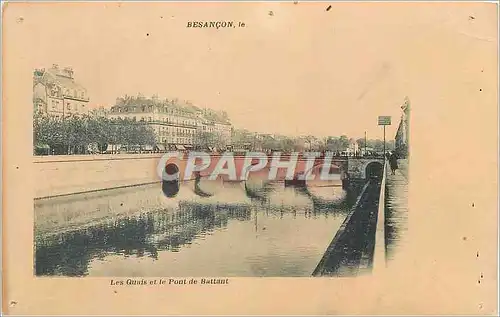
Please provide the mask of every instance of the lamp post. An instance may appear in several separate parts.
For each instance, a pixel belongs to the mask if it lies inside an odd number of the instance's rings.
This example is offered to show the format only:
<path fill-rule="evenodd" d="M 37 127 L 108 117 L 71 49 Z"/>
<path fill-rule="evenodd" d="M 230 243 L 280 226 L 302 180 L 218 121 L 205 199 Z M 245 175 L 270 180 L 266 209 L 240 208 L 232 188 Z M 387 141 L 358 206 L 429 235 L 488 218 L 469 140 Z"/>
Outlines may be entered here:
<path fill-rule="evenodd" d="M 386 125 L 383 125 L 383 132 L 384 130 L 383 137 L 383 147 L 384 159 L 386 156 L 386 152 L 385 154 L 386 150 L 386 128 L 385 130 Z"/>
<path fill-rule="evenodd" d="M 367 133 L 365 130 L 364 137 L 365 135 L 364 150 L 364 154 L 366 157 L 367 140 Z"/>

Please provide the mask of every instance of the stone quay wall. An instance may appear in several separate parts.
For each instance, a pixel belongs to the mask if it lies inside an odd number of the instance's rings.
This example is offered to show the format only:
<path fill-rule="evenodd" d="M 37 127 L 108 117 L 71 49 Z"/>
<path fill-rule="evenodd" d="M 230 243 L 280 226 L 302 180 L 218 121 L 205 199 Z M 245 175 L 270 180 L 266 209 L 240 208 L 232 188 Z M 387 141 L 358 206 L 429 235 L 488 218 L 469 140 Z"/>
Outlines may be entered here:
<path fill-rule="evenodd" d="M 37 156 L 33 158 L 35 190 L 34 199 L 81 193 L 108 189 L 149 184 L 162 181 L 157 173 L 157 167 L 163 154 L 132 154 L 98 155 L 52 156 Z M 180 176 L 184 178 L 183 174 L 186 164 L 186 159 L 178 159 L 172 158 L 167 163 L 175 163 L 180 169 Z M 244 162 L 244 156 L 237 156 L 235 160 L 237 175 L 238 179 Z M 219 156 L 214 155 L 207 170 L 201 174 L 209 174 L 217 164 Z M 299 160 L 296 168 L 296 172 L 304 170 L 306 160 Z M 285 171 L 280 169 L 277 177 L 285 177 Z"/>
<path fill-rule="evenodd" d="M 72 194 L 114 188 L 159 182 L 161 181 L 156 171 L 161 154 L 142 154 L 140 155 L 92 155 L 70 156 L 40 156 L 34 157 L 33 161 L 35 188 L 34 198 L 38 198 Z"/>

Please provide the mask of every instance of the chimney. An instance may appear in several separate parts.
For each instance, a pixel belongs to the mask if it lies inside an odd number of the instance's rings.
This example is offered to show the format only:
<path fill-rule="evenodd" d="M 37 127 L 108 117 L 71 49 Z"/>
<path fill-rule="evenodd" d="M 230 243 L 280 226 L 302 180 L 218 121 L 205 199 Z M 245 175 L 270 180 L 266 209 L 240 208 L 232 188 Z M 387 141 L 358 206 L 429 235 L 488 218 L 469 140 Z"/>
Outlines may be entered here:
<path fill-rule="evenodd" d="M 73 78 L 73 71 L 72 67 L 65 67 L 64 69 L 64 73 L 67 77 L 72 78 Z"/>
<path fill-rule="evenodd" d="M 43 69 L 35 69 L 34 71 L 34 75 L 35 77 L 39 77 L 43 76 L 43 75 L 45 71 L 45 69 L 41 68 Z"/>

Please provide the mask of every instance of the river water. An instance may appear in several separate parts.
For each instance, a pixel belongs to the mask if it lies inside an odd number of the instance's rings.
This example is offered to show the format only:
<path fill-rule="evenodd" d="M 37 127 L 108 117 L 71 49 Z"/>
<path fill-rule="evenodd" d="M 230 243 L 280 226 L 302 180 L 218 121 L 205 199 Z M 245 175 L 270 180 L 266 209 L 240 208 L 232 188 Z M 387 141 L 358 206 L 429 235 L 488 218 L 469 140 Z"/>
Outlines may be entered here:
<path fill-rule="evenodd" d="M 304 194 L 288 188 L 271 192 L 265 201 L 208 203 L 199 200 L 181 199 L 174 209 L 141 212 L 123 217 L 117 217 L 96 223 L 90 226 L 59 234 L 37 241 L 35 261 L 36 275 L 85 276 L 115 277 L 182 276 L 205 277 L 209 276 L 272 277 L 294 277 L 311 275 L 347 214 L 348 204 L 319 205 Z"/>

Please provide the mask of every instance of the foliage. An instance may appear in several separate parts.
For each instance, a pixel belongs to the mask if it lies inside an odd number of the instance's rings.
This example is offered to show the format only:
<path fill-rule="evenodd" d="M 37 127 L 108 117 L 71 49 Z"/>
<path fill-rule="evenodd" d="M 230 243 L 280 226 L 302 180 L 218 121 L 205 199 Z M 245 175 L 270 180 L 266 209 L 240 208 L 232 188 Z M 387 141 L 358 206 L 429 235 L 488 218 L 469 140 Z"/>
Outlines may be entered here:
<path fill-rule="evenodd" d="M 33 119 L 33 138 L 34 146 L 49 145 L 54 154 L 86 153 L 89 145 L 96 143 L 101 150 L 106 149 L 108 144 L 141 145 L 155 145 L 155 136 L 153 130 L 145 124 L 130 120 L 125 119 L 111 120 L 103 117 L 89 116 L 68 116 L 63 119 L 51 116 L 36 114 Z"/>
<path fill-rule="evenodd" d="M 227 146 L 226 141 L 221 133 L 216 132 L 197 131 L 194 137 L 194 148 L 198 150 L 206 150 L 210 147 L 214 147 L 218 149 L 223 149 Z"/>
<path fill-rule="evenodd" d="M 378 152 L 382 152 L 384 148 L 384 144 L 383 140 L 379 140 L 378 139 L 374 140 L 366 140 L 366 146 L 367 148 L 371 148 L 375 151 Z M 394 148 L 394 140 L 391 140 L 387 141 L 386 139 L 386 150 L 393 150 Z M 365 146 L 365 138 L 361 138 L 356 140 L 357 143 L 360 149 L 363 149 Z"/>
<path fill-rule="evenodd" d="M 256 142 L 256 136 L 255 134 L 243 129 L 234 129 L 232 133 L 232 145 L 237 149 L 244 149 L 250 147 L 248 146 L 253 147 Z"/>
<path fill-rule="evenodd" d="M 349 147 L 349 139 L 344 135 L 343 135 L 339 137 L 329 137 L 327 138 L 326 147 L 328 151 L 336 152 L 340 152 L 345 150 L 345 149 Z"/>
<path fill-rule="evenodd" d="M 236 149 L 241 149 L 271 151 L 281 151 L 285 152 L 310 150 L 315 151 L 324 151 L 341 152 L 349 148 L 349 145 L 356 142 L 361 150 L 364 146 L 364 138 L 356 139 L 351 139 L 344 135 L 337 137 L 332 136 L 322 139 L 312 136 L 296 137 L 292 137 L 264 134 L 253 133 L 246 130 L 242 130 L 234 129 L 232 137 L 232 143 Z M 379 152 L 383 151 L 383 140 L 367 140 L 367 146 Z M 390 140 L 386 142 L 386 150 L 390 150 L 394 148 L 394 141 Z"/>

